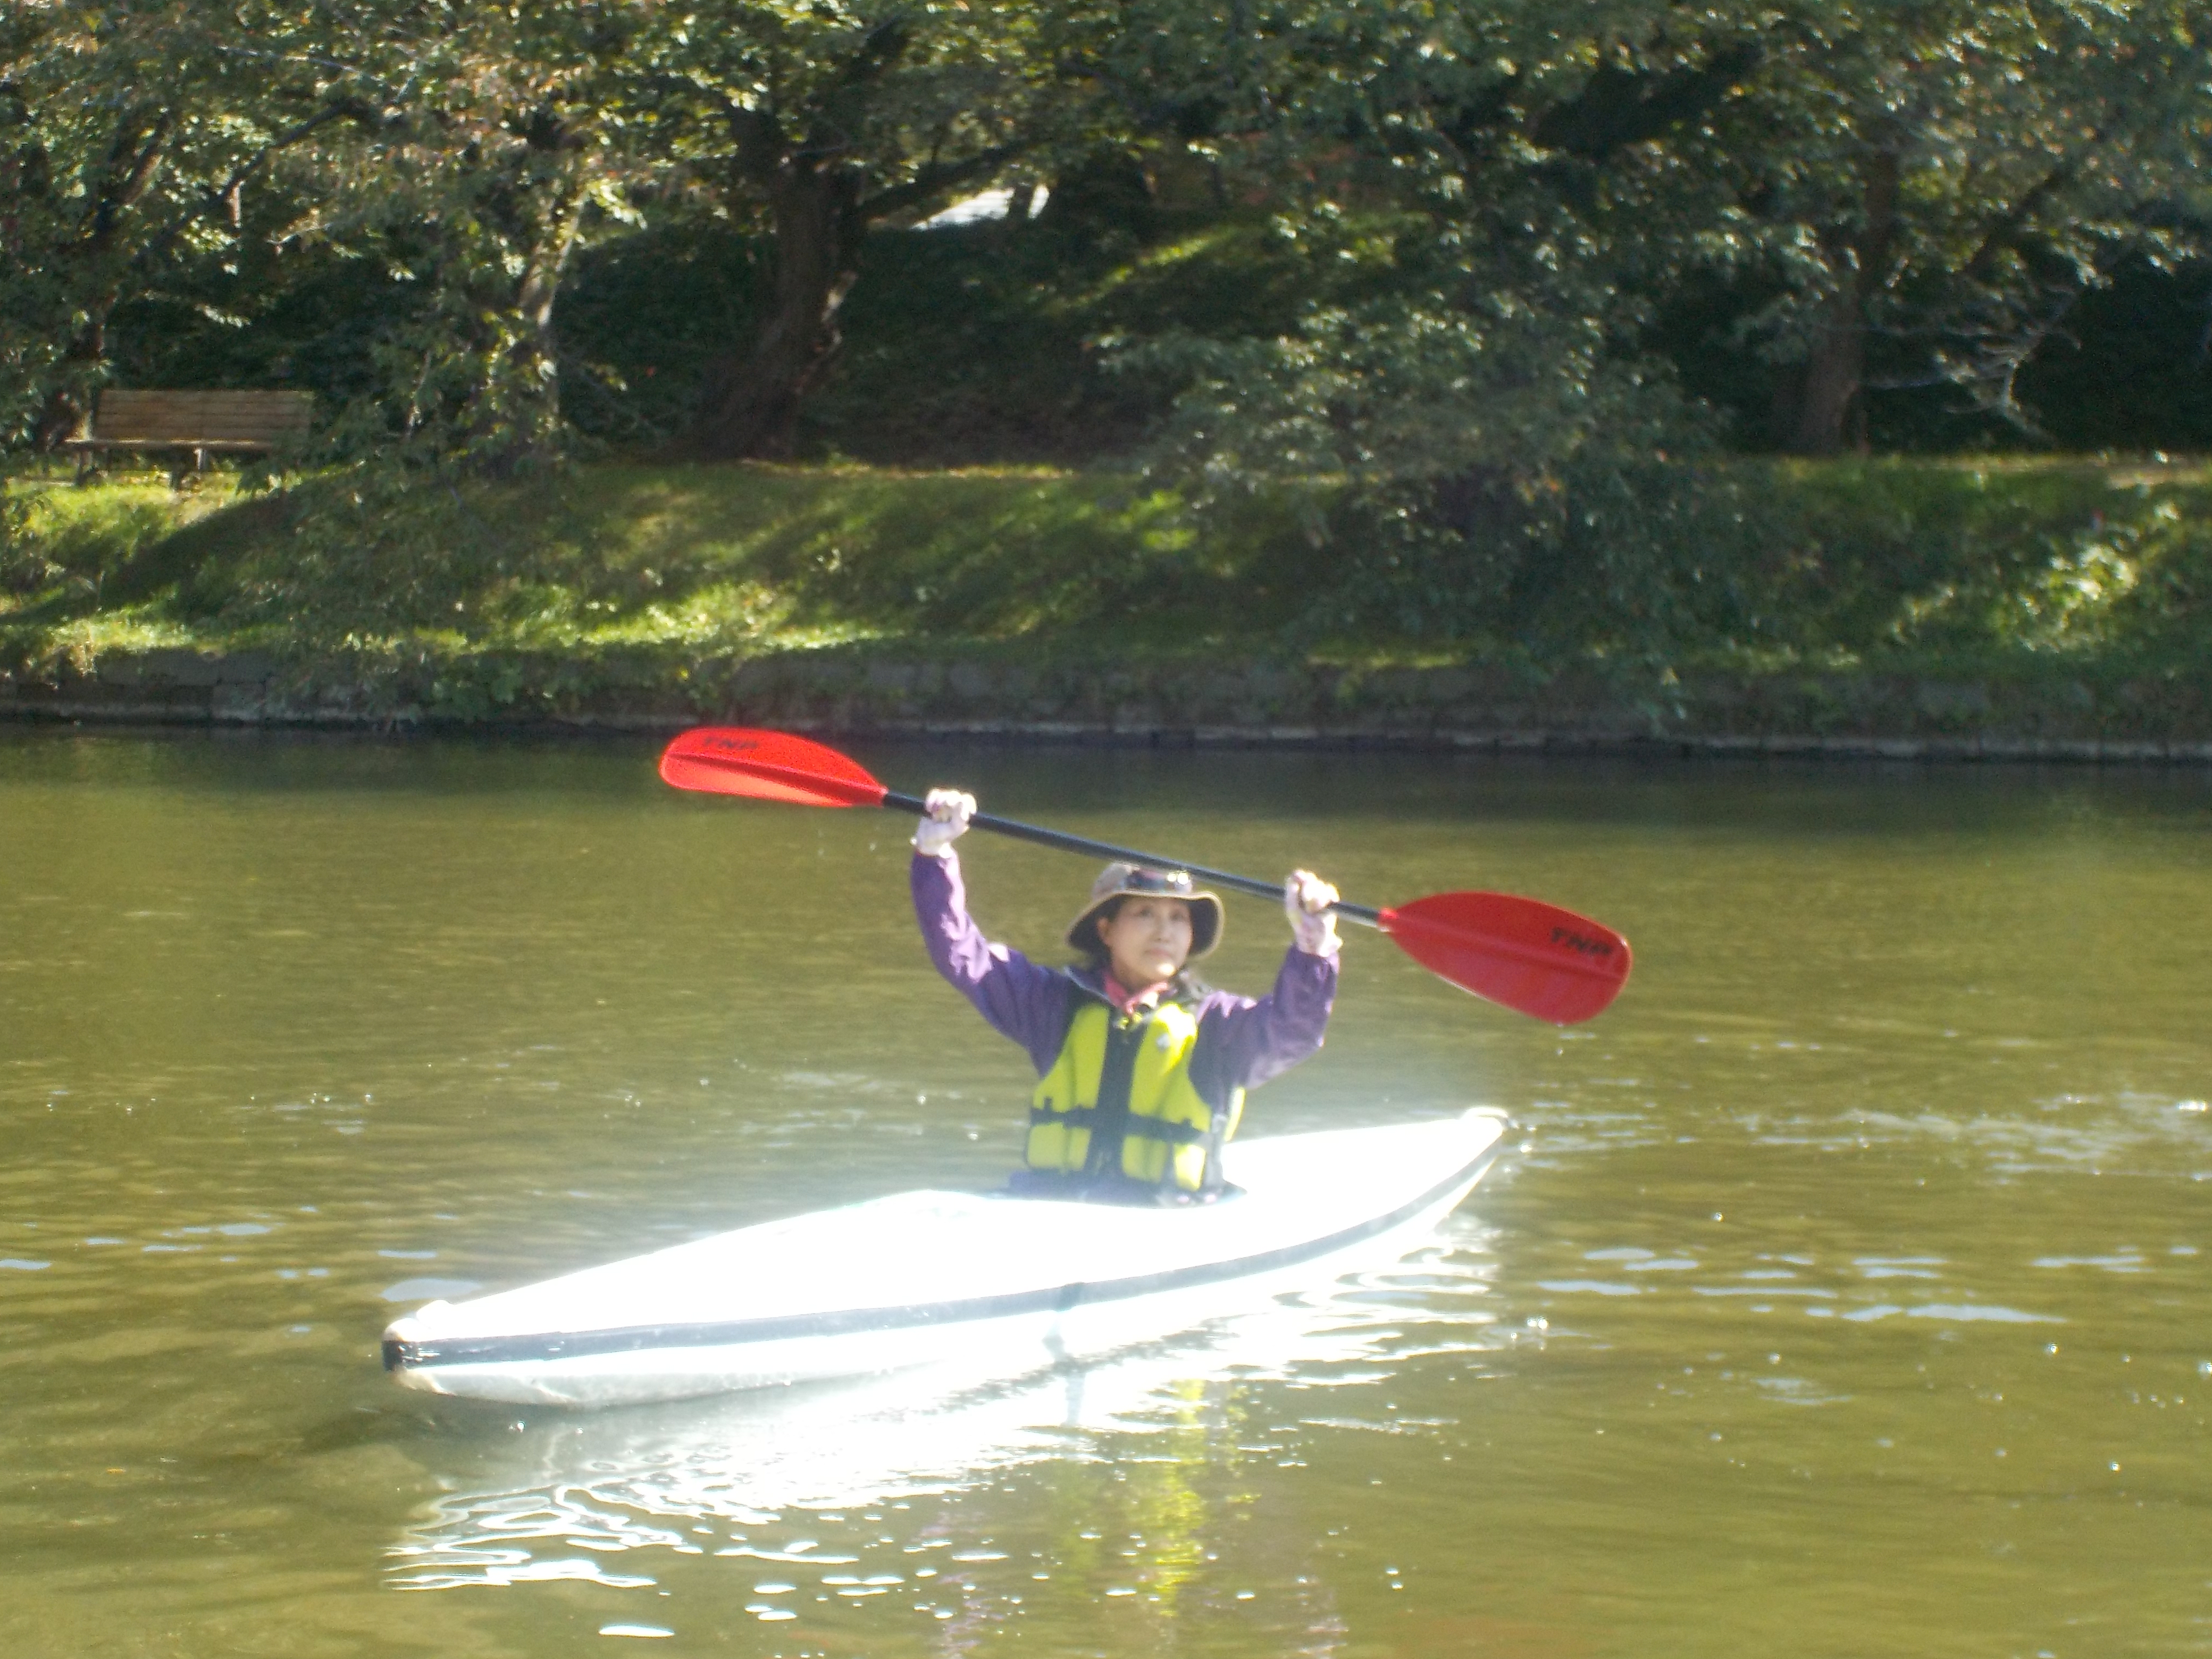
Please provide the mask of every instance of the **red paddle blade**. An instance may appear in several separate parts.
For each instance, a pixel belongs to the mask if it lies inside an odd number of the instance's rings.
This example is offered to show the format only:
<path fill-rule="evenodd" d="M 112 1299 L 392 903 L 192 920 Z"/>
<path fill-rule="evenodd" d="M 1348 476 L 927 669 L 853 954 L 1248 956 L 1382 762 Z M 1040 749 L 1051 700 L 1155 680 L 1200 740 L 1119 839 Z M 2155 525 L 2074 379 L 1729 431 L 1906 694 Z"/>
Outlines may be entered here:
<path fill-rule="evenodd" d="M 888 791 L 853 760 L 835 750 L 788 733 L 744 728 L 701 727 L 684 732 L 668 744 L 659 761 L 659 775 L 676 788 L 819 806 L 880 805 Z"/>
<path fill-rule="evenodd" d="M 1554 1024 L 1571 1024 L 1591 1018 L 1612 1002 L 1628 976 L 1632 960 L 1626 939 L 1601 924 L 1535 899 L 1489 892 L 1454 892 L 1431 896 L 1379 913 L 1380 926 L 1405 951 L 1432 971 L 1476 995 Z"/>

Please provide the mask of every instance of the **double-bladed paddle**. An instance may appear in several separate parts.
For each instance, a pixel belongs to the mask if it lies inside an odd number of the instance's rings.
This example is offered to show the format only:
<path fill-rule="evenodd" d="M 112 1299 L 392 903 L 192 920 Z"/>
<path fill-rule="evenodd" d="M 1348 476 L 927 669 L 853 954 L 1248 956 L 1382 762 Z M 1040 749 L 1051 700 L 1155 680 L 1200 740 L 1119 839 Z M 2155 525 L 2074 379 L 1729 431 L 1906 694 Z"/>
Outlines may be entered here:
<path fill-rule="evenodd" d="M 1613 1001 L 1629 975 L 1632 957 L 1626 939 L 1602 925 L 1541 901 L 1494 892 L 1462 891 L 1432 895 L 1381 909 L 1340 902 L 1332 908 L 1339 915 L 1379 929 L 1423 966 L 1472 994 L 1543 1020 L 1568 1024 L 1592 1018 Z M 819 807 L 878 806 L 923 817 L 928 811 L 923 798 L 890 791 L 848 756 L 793 734 L 745 728 L 701 727 L 682 733 L 667 746 L 659 764 L 662 780 L 678 788 Z M 1281 899 L 1282 885 L 978 812 L 969 825 L 1054 848 L 1164 870 L 1179 869 L 1207 882 L 1263 898 Z"/>

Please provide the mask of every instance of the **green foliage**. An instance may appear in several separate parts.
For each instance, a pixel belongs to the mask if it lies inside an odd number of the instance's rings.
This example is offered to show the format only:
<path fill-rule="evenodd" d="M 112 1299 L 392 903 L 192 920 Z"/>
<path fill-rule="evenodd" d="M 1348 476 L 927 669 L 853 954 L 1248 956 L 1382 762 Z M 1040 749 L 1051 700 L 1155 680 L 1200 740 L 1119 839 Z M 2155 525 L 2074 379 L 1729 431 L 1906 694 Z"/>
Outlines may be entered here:
<path fill-rule="evenodd" d="M 1320 477 L 1335 487 L 1306 495 L 1310 539 L 1335 551 L 1336 568 L 1306 617 L 1310 630 L 1385 628 L 1404 635 L 1554 653 L 1565 643 L 1601 653 L 1658 653 L 1677 641 L 1671 590 L 1673 550 L 1693 544 L 1706 491 L 1680 482 L 1695 476 L 1648 458 L 1702 445 L 1698 421 L 1668 389 L 1607 351 L 1602 331 L 1577 318 L 1560 319 L 1499 290 L 1469 306 L 1440 295 L 1418 308 L 1394 298 L 1357 309 L 1316 309 L 1291 338 L 1235 344 L 1190 340 L 1154 350 L 1151 358 L 1189 364 L 1196 376 L 1152 457 L 1154 471 L 1188 482 L 1200 511 Z"/>
<path fill-rule="evenodd" d="M 374 407 L 387 392 L 386 347 L 417 330 L 433 296 L 399 262 L 355 256 L 327 243 L 251 244 L 234 261 L 198 263 L 155 293 L 119 303 L 111 325 L 109 365 L 117 384 L 126 386 L 222 389 L 279 386 L 311 392 L 326 416 L 354 406 Z"/>
<path fill-rule="evenodd" d="M 673 94 L 689 94 L 696 108 L 675 112 L 666 132 L 670 147 L 719 162 L 738 201 L 774 184 L 752 173 L 748 144 L 790 145 L 836 155 L 856 196 L 907 190 L 915 208 L 937 198 L 935 176 L 958 167 L 960 180 L 987 183 L 997 162 L 969 165 L 1006 149 L 1031 149 L 1050 126 L 1079 131 L 1080 117 L 1057 61 L 1108 21 L 1078 7 L 1000 0 L 927 8 L 872 0 L 746 0 L 742 3 L 661 6 L 633 46 L 632 60 L 653 77 L 631 92 L 641 109 L 663 109 Z M 802 167 L 812 158 L 802 153 L 787 159 Z"/>
<path fill-rule="evenodd" d="M 650 117 L 630 102 L 641 60 L 650 60 L 653 11 L 586 5 L 477 9 L 462 31 L 400 31 L 380 44 L 384 74 L 408 87 L 386 120 L 334 157 L 334 191 L 301 229 L 301 236 L 375 255 L 424 295 L 372 349 L 380 373 L 374 398 L 359 400 L 339 422 L 340 453 L 366 453 L 395 433 L 416 459 L 496 472 L 552 459 L 564 445 L 554 320 L 558 293 L 575 250 L 606 228 L 636 218 L 626 191 L 650 175 Z"/>
<path fill-rule="evenodd" d="M 643 449 L 671 445 L 684 434 L 699 404 L 709 364 L 731 339 L 744 337 L 753 326 L 766 248 L 761 238 L 714 219 L 689 219 L 629 231 L 581 252 L 562 306 L 560 334 L 564 414 L 581 432 L 596 440 Z"/>
<path fill-rule="evenodd" d="M 1724 397 L 1800 448 L 1881 435 L 1868 410 L 1917 386 L 1983 410 L 1983 435 L 2031 429 L 2038 374 L 2117 271 L 2172 276 L 2201 240 L 2212 113 L 2203 21 L 2185 0 L 2021 0 L 1897 8 L 1816 0 L 1686 9 L 1659 0 L 1421 5 L 1398 0 L 1012 3 L 444 4 L 171 0 L 162 5 L 17 6 L 0 20 L 0 435 L 58 438 L 106 379 L 309 386 L 325 395 L 340 455 L 389 444 L 492 471 L 557 454 L 574 428 L 627 444 L 665 445 L 718 407 L 722 428 L 788 428 L 802 392 L 801 445 L 884 457 L 1063 456 L 1130 443 L 1180 383 L 1102 377 L 1108 342 L 1277 340 L 1284 360 L 1341 349 L 1339 378 L 1364 373 L 1366 345 L 1321 313 L 1338 309 L 1390 331 L 1496 333 L 1502 310 L 1544 318 L 1564 346 L 1544 430 L 1579 419 L 1593 353 L 1647 383 L 1650 315 L 1666 310 L 1698 392 Z M 1042 219 L 921 242 L 900 229 L 957 193 L 994 182 L 1055 186 Z M 1382 476 L 1430 477 L 1427 458 L 1355 480 L 1395 522 Z M 1686 442 L 1631 415 L 1620 447 Z M 1366 399 L 1376 442 L 1419 432 Z"/>

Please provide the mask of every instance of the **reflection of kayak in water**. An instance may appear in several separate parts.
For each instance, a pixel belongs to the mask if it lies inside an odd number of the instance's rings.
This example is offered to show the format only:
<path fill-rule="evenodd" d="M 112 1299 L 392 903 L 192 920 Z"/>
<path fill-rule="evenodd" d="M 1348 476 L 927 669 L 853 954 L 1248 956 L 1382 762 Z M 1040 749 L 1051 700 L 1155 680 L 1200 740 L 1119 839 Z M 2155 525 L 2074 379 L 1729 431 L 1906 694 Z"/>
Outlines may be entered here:
<path fill-rule="evenodd" d="M 1403 1250 L 1462 1200 L 1495 1158 L 1504 1123 L 1488 1114 L 1431 1121 L 1255 1139 L 1224 1148 L 1224 1174 L 1244 1192 L 1217 1204 L 1164 1210 L 921 1190 L 769 1223 L 458 1304 L 436 1301 L 393 1322 L 385 1334 L 385 1364 L 403 1384 L 431 1392 L 513 1401 L 607 1406 L 881 1371 L 956 1356 L 1002 1355 L 1004 1375 L 1170 1333 L 1267 1293 L 1315 1281 L 1360 1259 Z"/>

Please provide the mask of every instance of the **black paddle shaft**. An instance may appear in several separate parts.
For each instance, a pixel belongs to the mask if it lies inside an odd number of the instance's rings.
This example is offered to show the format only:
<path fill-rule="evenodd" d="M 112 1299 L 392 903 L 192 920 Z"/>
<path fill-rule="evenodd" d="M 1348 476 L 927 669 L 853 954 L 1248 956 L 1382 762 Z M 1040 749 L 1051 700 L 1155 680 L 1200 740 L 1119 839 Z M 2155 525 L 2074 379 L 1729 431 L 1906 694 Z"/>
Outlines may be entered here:
<path fill-rule="evenodd" d="M 1181 870 L 1197 878 L 1257 897 L 1282 900 L 1283 884 L 1217 870 L 980 812 L 970 816 L 969 826 L 1060 850 L 1124 861 L 1158 870 Z M 929 811 L 923 799 L 886 790 L 880 803 L 882 806 L 925 817 Z M 1340 901 L 1332 908 L 1338 915 L 1375 927 L 1381 925 L 1379 910 Z"/>

